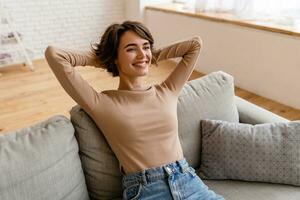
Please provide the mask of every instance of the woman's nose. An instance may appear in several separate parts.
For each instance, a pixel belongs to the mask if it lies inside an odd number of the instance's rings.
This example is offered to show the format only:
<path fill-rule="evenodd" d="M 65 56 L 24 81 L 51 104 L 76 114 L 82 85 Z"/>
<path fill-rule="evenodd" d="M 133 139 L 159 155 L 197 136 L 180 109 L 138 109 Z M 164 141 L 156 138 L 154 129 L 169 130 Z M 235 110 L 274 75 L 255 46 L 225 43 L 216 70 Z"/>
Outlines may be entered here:
<path fill-rule="evenodd" d="M 144 58 L 146 56 L 146 52 L 142 49 L 140 49 L 139 48 L 137 57 L 140 58 Z"/>

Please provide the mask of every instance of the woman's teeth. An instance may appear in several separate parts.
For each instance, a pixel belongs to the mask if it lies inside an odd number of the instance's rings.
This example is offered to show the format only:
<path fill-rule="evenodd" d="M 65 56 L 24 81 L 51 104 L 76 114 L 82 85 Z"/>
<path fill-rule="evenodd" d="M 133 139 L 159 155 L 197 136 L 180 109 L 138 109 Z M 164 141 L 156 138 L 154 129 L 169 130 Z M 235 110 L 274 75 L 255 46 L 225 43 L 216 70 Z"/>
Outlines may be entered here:
<path fill-rule="evenodd" d="M 138 66 L 142 67 L 148 64 L 148 62 L 138 62 L 133 64 L 134 66 Z"/>

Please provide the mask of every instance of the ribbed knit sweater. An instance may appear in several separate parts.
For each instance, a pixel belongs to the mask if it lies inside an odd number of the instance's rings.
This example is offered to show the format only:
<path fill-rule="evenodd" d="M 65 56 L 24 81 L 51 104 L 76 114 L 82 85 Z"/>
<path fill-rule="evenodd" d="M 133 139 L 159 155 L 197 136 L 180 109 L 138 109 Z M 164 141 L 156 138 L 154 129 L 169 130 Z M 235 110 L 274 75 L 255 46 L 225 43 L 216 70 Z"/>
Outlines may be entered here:
<path fill-rule="evenodd" d="M 170 163 L 183 158 L 183 153 L 179 139 L 178 133 L 177 104 L 179 93 L 190 76 L 194 68 L 199 55 L 202 42 L 198 36 L 181 42 L 176 43 L 156 51 L 154 54 L 158 61 L 172 58 L 181 57 L 176 67 L 162 83 L 153 85 L 148 89 L 143 91 L 121 90 L 115 90 L 95 91 L 79 74 L 74 67 L 87 65 L 101 67 L 93 51 L 86 52 L 66 50 L 61 49 L 50 46 L 46 49 L 45 55 L 49 65 L 62 86 L 65 90 L 92 118 L 97 125 L 102 131 L 125 173 L 129 173 L 141 171 L 150 168 Z"/>

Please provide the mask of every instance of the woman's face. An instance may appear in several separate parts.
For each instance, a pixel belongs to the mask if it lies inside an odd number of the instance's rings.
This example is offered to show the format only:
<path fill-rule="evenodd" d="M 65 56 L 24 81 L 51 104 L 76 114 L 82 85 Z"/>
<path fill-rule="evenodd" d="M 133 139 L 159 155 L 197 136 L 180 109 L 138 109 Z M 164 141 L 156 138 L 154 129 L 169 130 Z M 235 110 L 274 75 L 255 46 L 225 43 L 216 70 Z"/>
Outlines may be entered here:
<path fill-rule="evenodd" d="M 144 76 L 148 74 L 149 67 L 151 63 L 152 55 L 150 44 L 148 40 L 142 38 L 134 32 L 132 31 L 127 31 L 121 36 L 118 51 L 118 55 L 116 60 L 115 61 L 118 67 L 120 75 L 123 75 L 129 77 L 133 77 Z"/>

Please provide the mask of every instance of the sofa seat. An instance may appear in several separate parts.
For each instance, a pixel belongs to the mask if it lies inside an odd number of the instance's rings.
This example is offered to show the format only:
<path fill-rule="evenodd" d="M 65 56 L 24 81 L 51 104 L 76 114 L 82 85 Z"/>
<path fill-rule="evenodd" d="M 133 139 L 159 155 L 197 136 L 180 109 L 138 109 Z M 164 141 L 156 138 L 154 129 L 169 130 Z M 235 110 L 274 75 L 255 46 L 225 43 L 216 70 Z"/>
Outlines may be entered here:
<path fill-rule="evenodd" d="M 239 181 L 227 180 L 203 180 L 204 183 L 212 190 L 221 195 L 226 199 L 231 200 L 300 200 L 300 188 L 295 186 L 279 184 L 264 183 L 254 182 Z"/>

